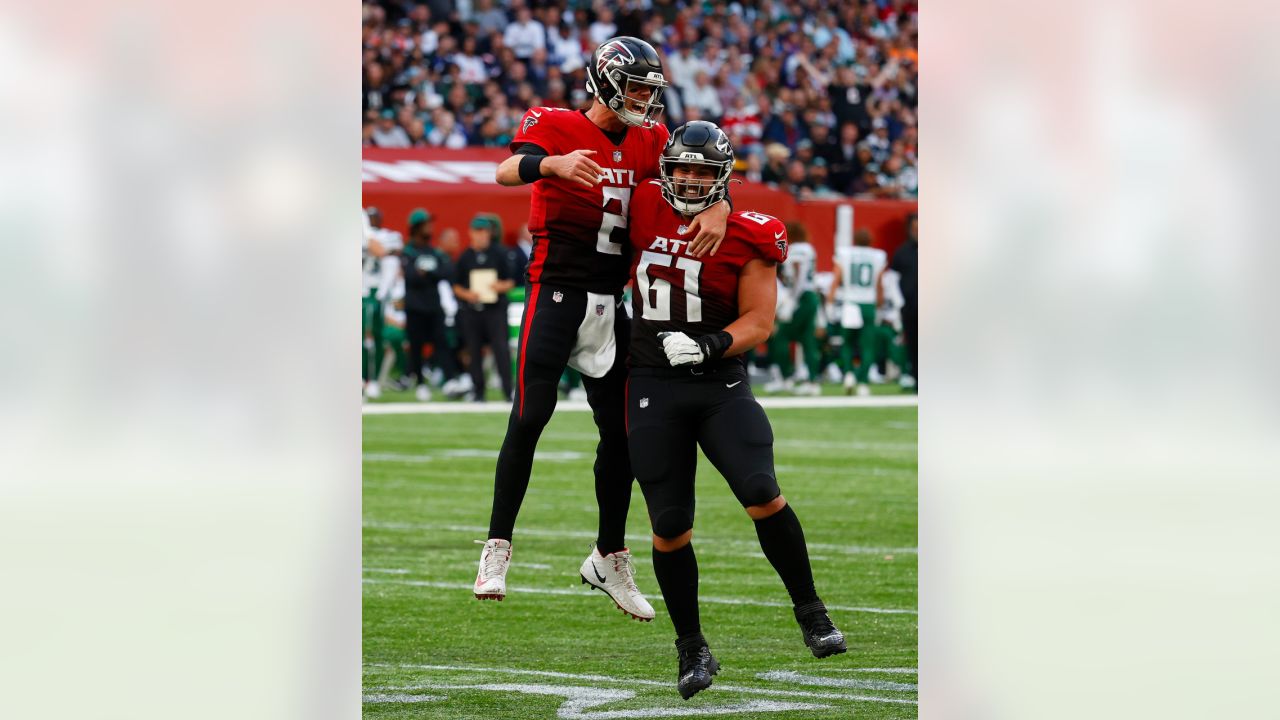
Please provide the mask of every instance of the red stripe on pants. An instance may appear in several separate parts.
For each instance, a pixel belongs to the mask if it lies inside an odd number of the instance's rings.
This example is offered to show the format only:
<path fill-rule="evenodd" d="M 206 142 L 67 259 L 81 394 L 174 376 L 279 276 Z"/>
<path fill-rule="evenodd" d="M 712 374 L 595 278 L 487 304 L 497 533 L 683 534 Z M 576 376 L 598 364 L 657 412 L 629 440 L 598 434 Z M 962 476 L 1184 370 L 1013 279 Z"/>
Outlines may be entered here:
<path fill-rule="evenodd" d="M 518 374 L 518 379 L 520 402 L 519 415 L 522 419 L 525 397 L 525 384 L 524 380 L 525 372 L 527 342 L 536 311 L 536 305 L 541 285 L 537 283 L 531 283 L 531 292 L 528 301 L 528 317 L 523 329 L 520 345 L 520 354 Z"/>

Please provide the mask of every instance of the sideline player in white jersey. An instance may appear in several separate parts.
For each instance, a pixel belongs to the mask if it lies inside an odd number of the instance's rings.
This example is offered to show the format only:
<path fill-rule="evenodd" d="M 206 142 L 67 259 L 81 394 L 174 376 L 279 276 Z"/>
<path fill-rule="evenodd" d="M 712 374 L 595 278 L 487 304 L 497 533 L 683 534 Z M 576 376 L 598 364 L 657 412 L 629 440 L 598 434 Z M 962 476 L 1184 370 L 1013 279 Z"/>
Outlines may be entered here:
<path fill-rule="evenodd" d="M 780 287 L 779 291 L 778 328 L 769 344 L 772 363 L 779 373 L 764 389 L 770 391 L 790 388 L 795 369 L 792 342 L 801 346 L 808 373 L 808 380 L 795 388 L 797 395 L 820 395 L 818 383 L 821 357 L 816 332 L 816 323 L 820 302 L 815 280 L 817 255 L 809 240 L 807 231 L 800 223 L 786 223 L 786 229 L 791 243 L 789 253 L 779 272 Z"/>
<path fill-rule="evenodd" d="M 844 387 L 847 393 L 854 392 L 856 378 L 856 391 L 859 396 L 869 395 L 868 374 L 877 361 L 876 310 L 883 298 L 882 277 L 888 262 L 885 251 L 871 246 L 872 235 L 864 228 L 856 231 L 853 246 L 838 249 L 835 255 L 834 281 L 828 296 L 828 302 L 834 302 L 838 292 L 840 296 L 840 323 L 844 341 L 841 349 L 839 363 L 844 375 Z M 860 353 L 860 362 L 855 372 L 851 367 L 853 344 L 856 338 Z"/>
<path fill-rule="evenodd" d="M 365 226 L 362 251 L 362 316 L 363 352 L 362 377 L 364 381 L 364 393 L 370 400 L 380 397 L 379 371 L 382 365 L 383 347 L 382 334 L 385 304 L 400 273 L 399 252 L 403 247 L 403 239 L 400 233 L 382 227 L 382 214 L 375 206 L 364 210 Z"/>

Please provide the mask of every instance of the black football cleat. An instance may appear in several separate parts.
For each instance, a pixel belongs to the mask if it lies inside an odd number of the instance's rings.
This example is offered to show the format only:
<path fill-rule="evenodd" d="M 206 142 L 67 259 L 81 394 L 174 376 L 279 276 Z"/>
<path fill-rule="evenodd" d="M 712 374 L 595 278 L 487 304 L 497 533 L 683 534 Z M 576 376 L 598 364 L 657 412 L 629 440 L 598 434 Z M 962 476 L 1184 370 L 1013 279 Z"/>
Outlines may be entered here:
<path fill-rule="evenodd" d="M 711 654 L 705 641 L 700 635 L 696 638 L 684 643 L 678 640 L 677 645 L 679 657 L 678 691 L 683 699 L 687 700 L 700 691 L 712 686 L 712 677 L 718 673 L 719 663 Z"/>
<path fill-rule="evenodd" d="M 847 648 L 844 636 L 834 625 L 828 615 L 825 607 L 820 600 L 795 607 L 795 616 L 802 630 L 805 644 L 816 658 L 822 658 L 846 652 Z"/>

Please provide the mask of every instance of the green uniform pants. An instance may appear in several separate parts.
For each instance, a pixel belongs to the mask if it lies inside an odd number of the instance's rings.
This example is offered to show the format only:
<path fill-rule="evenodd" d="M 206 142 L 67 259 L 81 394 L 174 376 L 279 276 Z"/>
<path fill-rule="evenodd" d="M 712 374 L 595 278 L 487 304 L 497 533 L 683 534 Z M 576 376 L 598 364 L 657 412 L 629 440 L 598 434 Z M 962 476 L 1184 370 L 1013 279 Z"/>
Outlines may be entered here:
<path fill-rule="evenodd" d="M 395 359 L 395 365 L 402 377 L 407 375 L 407 351 L 405 347 L 406 335 L 404 329 L 391 325 L 384 325 L 382 335 L 382 352 L 390 351 Z"/>
<path fill-rule="evenodd" d="M 861 303 L 858 305 L 862 318 L 862 327 L 856 329 L 842 328 L 844 342 L 841 351 L 841 370 L 846 373 L 853 371 L 859 384 L 866 384 L 870 367 L 877 362 L 882 355 L 880 348 L 883 344 L 881 329 L 875 324 L 876 306 L 870 303 Z M 856 369 L 852 368 L 852 353 L 856 342 L 860 355 L 860 363 Z"/>
<path fill-rule="evenodd" d="M 815 329 L 815 323 L 820 300 L 816 292 L 810 291 L 804 293 L 799 297 L 796 309 L 790 321 L 780 324 L 770 343 L 770 353 L 773 361 L 780 369 L 784 378 L 791 378 L 795 370 L 791 343 L 795 342 L 801 346 L 811 382 L 820 381 L 820 354 Z"/>
<path fill-rule="evenodd" d="M 366 381 L 377 379 L 383 359 L 382 340 L 384 319 L 382 303 L 377 300 L 372 290 L 362 300 L 362 379 Z"/>

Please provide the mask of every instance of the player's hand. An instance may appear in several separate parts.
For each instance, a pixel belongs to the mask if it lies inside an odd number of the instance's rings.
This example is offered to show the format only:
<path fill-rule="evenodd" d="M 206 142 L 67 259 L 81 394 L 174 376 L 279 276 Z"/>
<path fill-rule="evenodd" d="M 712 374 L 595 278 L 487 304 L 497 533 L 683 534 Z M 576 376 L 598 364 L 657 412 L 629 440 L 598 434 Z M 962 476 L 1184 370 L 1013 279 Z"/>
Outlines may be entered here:
<path fill-rule="evenodd" d="M 579 149 L 565 155 L 547 157 L 542 163 L 542 168 L 552 176 L 579 183 L 589 188 L 593 187 L 597 184 L 602 173 L 602 168 L 588 156 L 596 154 L 594 150 Z"/>
<path fill-rule="evenodd" d="M 726 234 L 727 222 L 730 211 L 728 202 L 723 200 L 713 206 L 708 208 L 694 218 L 689 227 L 689 232 L 697 233 L 689 246 L 688 254 L 694 257 L 701 257 L 705 254 L 709 253 L 714 256 Z"/>
<path fill-rule="evenodd" d="M 703 349 L 698 343 L 683 332 L 664 332 L 658 333 L 658 337 L 662 342 L 664 351 L 670 364 L 674 366 L 689 365 L 702 363 L 706 357 Z"/>

